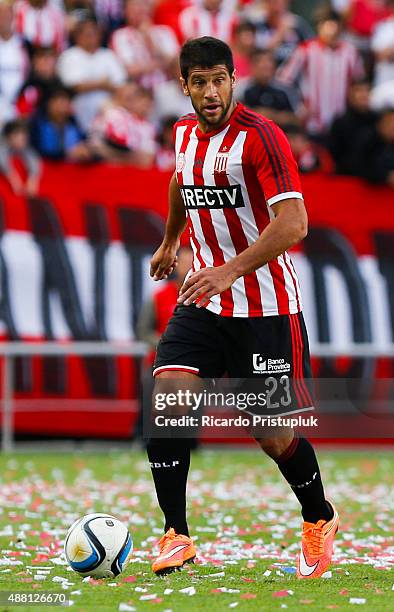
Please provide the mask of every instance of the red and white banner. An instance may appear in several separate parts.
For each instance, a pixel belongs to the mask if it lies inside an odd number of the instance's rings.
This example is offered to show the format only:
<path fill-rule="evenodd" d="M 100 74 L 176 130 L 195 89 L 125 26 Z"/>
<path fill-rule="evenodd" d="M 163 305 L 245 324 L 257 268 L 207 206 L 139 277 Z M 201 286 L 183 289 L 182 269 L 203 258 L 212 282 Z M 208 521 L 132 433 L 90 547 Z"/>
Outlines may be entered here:
<path fill-rule="evenodd" d="M 160 240 L 167 209 L 168 174 L 106 165 L 81 167 L 73 165 L 46 164 L 44 170 L 39 198 L 28 201 L 13 194 L 4 178 L 0 177 L 0 283 L 1 291 L 0 332 L 2 337 L 17 340 L 64 339 L 87 340 L 129 340 L 133 338 L 137 313 L 144 300 L 155 287 L 148 274 L 150 256 Z M 372 343 L 383 348 L 394 341 L 394 192 L 390 188 L 370 186 L 358 180 L 321 175 L 303 177 L 303 188 L 309 216 L 310 232 L 303 245 L 292 256 L 300 277 L 305 313 L 311 344 L 327 342 L 344 349 L 352 343 Z M 75 359 L 44 365 L 42 360 L 23 360 L 17 371 L 18 390 L 26 397 L 88 398 L 101 397 L 125 399 L 135 396 L 133 363 L 127 358 L 101 359 Z M 391 377 L 392 363 L 385 361 L 384 373 Z M 327 363 L 316 363 L 320 376 L 324 374 Z M 124 424 L 113 434 L 126 433 Z"/>

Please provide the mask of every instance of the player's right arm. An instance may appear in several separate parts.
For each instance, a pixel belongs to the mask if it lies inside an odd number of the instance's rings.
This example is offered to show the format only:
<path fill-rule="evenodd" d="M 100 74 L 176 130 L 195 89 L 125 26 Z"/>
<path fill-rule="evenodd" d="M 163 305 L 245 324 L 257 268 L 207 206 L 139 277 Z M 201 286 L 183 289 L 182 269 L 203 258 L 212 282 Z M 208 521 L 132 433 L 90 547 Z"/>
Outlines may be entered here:
<path fill-rule="evenodd" d="M 151 260 L 150 275 L 155 280 L 159 280 L 166 279 L 172 272 L 177 264 L 177 258 L 176 254 L 179 247 L 181 234 L 183 233 L 187 222 L 186 213 L 182 197 L 174 174 L 170 180 L 169 189 L 169 209 L 163 242 L 154 254 Z"/>

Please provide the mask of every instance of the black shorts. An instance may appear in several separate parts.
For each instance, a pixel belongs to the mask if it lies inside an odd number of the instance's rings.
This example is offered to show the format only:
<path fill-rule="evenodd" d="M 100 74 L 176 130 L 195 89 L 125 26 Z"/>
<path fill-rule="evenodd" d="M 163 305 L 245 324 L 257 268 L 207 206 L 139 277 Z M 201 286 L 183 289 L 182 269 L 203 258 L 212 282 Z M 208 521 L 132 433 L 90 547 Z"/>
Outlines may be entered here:
<path fill-rule="evenodd" d="M 231 379 L 248 379 L 287 378 L 292 381 L 293 407 L 300 408 L 313 405 L 310 387 L 311 371 L 307 332 L 302 313 L 264 317 L 236 318 L 217 315 L 203 308 L 199 309 L 194 305 L 186 306 L 178 304 L 159 343 L 153 371 L 153 376 L 168 370 L 189 372 L 203 378 L 219 378 L 226 374 Z"/>

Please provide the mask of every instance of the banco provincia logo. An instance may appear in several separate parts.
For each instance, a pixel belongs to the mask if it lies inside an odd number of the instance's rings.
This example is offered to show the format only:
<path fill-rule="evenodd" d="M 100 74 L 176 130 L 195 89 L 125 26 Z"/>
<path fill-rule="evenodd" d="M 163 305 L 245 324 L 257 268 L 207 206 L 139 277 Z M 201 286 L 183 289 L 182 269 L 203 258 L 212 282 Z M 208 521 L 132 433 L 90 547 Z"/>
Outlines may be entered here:
<path fill-rule="evenodd" d="M 289 373 L 291 369 L 291 365 L 283 358 L 272 359 L 270 358 L 266 358 L 261 354 L 253 354 L 253 372 L 256 374 L 272 374 Z"/>

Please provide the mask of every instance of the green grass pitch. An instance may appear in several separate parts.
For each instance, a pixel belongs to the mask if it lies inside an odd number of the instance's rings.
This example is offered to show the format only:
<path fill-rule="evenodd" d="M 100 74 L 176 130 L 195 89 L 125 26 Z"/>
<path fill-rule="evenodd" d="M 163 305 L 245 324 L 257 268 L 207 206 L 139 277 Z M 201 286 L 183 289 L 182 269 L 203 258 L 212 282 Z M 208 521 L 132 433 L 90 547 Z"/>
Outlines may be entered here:
<path fill-rule="evenodd" d="M 339 452 L 320 451 L 319 455 L 328 495 L 336 503 L 341 519 L 341 527 L 336 539 L 335 558 L 328 577 L 318 580 L 298 581 L 295 576 L 295 556 L 299 546 L 301 523 L 297 501 L 272 462 L 261 454 L 256 451 L 204 450 L 193 455 L 189 484 L 190 527 L 199 551 L 198 563 L 162 579 L 151 574 L 152 548 L 162 534 L 162 518 L 157 506 L 149 470 L 144 455 L 138 451 L 96 454 L 18 454 L 0 457 L 0 591 L 15 590 L 36 593 L 42 590 L 66 593 L 75 611 L 167 611 L 232 610 L 242 611 L 358 609 L 381 611 L 394 609 L 393 573 L 394 557 L 394 507 L 393 486 L 394 460 L 391 451 Z M 127 523 L 134 541 L 133 559 L 125 572 L 113 580 L 85 582 L 65 565 L 62 556 L 63 539 L 70 524 L 84 513 L 110 512 Z M 2 604 L 0 610 L 58 610 L 63 608 L 36 606 L 14 607 Z"/>

